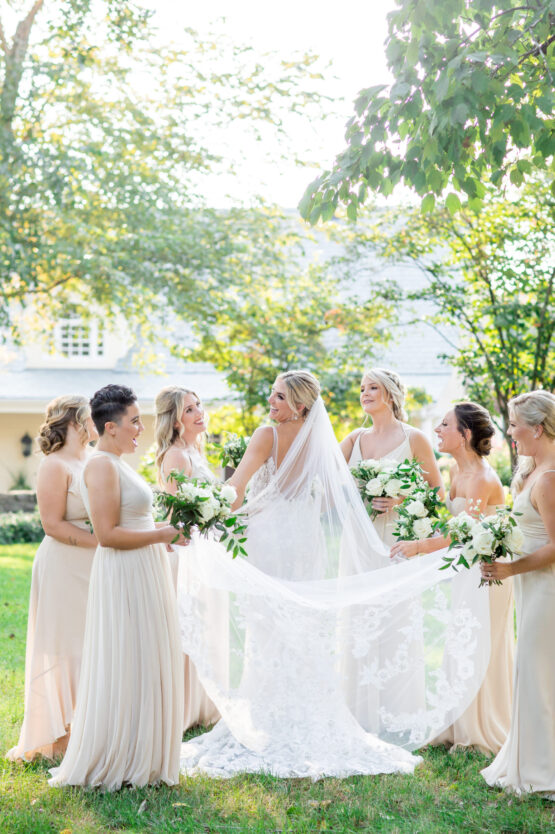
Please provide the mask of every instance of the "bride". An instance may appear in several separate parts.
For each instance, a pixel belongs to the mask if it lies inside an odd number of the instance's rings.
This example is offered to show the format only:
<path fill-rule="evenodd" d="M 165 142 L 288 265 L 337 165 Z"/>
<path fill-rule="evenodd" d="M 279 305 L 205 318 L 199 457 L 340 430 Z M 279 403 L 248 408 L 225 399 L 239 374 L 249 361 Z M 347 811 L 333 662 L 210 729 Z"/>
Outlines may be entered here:
<path fill-rule="evenodd" d="M 316 379 L 308 371 L 289 371 L 278 376 L 269 399 L 271 417 L 277 426 L 257 429 L 231 482 L 238 492 L 237 508 L 251 482 L 243 512 L 248 525 L 247 559 L 233 560 L 218 543 L 203 540 L 180 565 L 178 597 L 184 651 L 193 658 L 203 684 L 223 717 L 212 731 L 182 745 L 181 768 L 186 775 L 200 772 L 227 777 L 236 773 L 265 771 L 281 777 L 312 777 L 411 772 L 421 759 L 411 753 L 441 731 L 470 703 L 483 677 L 489 654 L 488 597 L 464 592 L 474 590 L 480 579 L 476 570 L 453 575 L 437 569 L 442 564 L 441 553 L 383 568 L 387 552 L 371 524 L 332 430 Z M 219 595 L 229 611 L 229 666 L 224 673 L 203 601 L 206 588 Z M 401 713 L 380 691 L 392 691 L 417 669 L 425 676 L 426 686 Z M 375 693 L 376 713 L 371 734 L 359 725 L 350 707 L 356 702 L 359 687 Z M 381 636 L 397 631 L 396 654 L 382 659 L 376 649 Z"/>

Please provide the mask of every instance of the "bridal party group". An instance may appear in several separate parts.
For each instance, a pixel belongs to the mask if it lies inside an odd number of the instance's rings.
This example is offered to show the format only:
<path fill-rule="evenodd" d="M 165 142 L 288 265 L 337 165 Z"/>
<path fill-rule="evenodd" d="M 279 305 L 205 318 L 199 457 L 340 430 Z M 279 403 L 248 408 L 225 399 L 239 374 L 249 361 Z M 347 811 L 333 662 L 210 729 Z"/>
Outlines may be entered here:
<path fill-rule="evenodd" d="M 255 431 L 229 483 L 236 490 L 233 511 L 245 517 L 247 555 L 234 560 L 214 535 L 185 537 L 166 521 L 155 521 L 152 487 L 124 459 L 137 453 L 144 427 L 135 393 L 124 385 L 106 385 L 90 399 L 72 393 L 49 402 L 37 440 L 41 459 L 37 481 L 37 501 L 45 534 L 33 562 L 26 646 L 24 712 L 18 741 L 7 757 L 23 763 L 40 756 L 52 761 L 50 784 L 117 790 L 126 785 L 177 784 L 180 774 L 224 776 L 264 770 L 277 776 L 313 778 L 412 771 L 422 761 L 416 750 L 426 744 L 479 750 L 491 758 L 481 774 L 488 784 L 519 794 L 533 792 L 555 800 L 555 395 L 542 389 L 521 394 L 511 401 L 509 433 L 519 455 L 511 486 L 512 511 L 524 540 L 519 554 L 457 573 L 439 569 L 451 539 L 445 531 L 405 541 L 394 535 L 401 498 L 381 495 L 363 502 L 350 469 L 364 461 L 415 462 L 450 514 L 488 518 L 507 502 L 505 491 L 488 458 L 496 432 L 488 411 L 474 402 L 455 402 L 435 427 L 435 440 L 407 422 L 403 381 L 393 371 L 375 367 L 361 374 L 361 427 L 336 441 L 316 378 L 305 369 L 278 374 L 268 399 L 270 420 Z M 208 424 L 201 398 L 191 390 L 167 385 L 155 399 L 155 459 L 159 491 L 176 494 L 174 471 L 206 483 L 217 480 L 203 451 Z M 451 462 L 448 487 L 444 484 L 434 447 Z M 183 743 L 184 732 L 197 724 L 212 730 Z M 437 658 L 433 674 L 425 665 L 430 654 Z M 427 651 L 430 638 L 443 654 Z"/>

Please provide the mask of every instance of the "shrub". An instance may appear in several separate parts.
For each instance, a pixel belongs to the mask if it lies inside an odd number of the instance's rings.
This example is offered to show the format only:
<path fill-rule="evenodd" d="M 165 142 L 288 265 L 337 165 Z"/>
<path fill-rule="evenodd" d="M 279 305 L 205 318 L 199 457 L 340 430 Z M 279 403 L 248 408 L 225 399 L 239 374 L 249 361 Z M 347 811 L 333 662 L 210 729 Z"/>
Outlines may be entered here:
<path fill-rule="evenodd" d="M 0 544 L 14 544 L 28 542 L 40 542 L 44 536 L 44 532 L 38 511 L 31 513 L 22 512 L 10 513 L 0 513 Z"/>

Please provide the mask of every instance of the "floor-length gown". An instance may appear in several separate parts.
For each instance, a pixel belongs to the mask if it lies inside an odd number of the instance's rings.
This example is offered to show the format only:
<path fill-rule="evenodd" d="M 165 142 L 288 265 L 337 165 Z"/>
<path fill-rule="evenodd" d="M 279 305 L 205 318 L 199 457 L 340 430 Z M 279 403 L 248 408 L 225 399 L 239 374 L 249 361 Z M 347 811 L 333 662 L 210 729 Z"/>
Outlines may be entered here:
<path fill-rule="evenodd" d="M 37 550 L 33 564 L 27 633 L 25 675 L 25 702 L 24 717 L 18 744 L 8 752 L 8 758 L 31 760 L 36 754 L 51 758 L 57 754 L 56 742 L 65 736 L 73 719 L 79 679 L 85 627 L 85 619 L 90 573 L 95 549 L 71 546 L 46 535 Z M 82 529 L 87 529 L 87 515 L 79 489 L 79 482 L 85 462 L 64 460 L 71 474 L 64 519 Z"/>
<path fill-rule="evenodd" d="M 51 785 L 102 786 L 109 790 L 119 789 L 123 783 L 138 786 L 163 782 L 170 785 L 178 782 L 183 710 L 183 665 L 174 592 L 166 549 L 161 543 L 128 550 L 98 546 L 91 574 L 81 675 L 71 736 L 66 754 L 60 766 L 52 770 Z M 144 480 L 116 455 L 98 451 L 111 460 L 118 472 L 121 498 L 119 525 L 136 531 L 153 529 L 152 492 Z M 82 480 L 82 492 L 86 507 L 89 503 L 86 487 Z"/>
<path fill-rule="evenodd" d="M 184 712 L 183 731 L 193 726 L 215 724 L 219 719 L 220 715 L 212 700 L 208 696 L 198 677 L 196 669 L 188 655 L 184 653 Z M 191 473 L 190 477 L 206 481 L 213 481 L 214 477 L 202 455 L 196 450 L 186 450 L 191 464 Z M 169 555 L 174 584 L 177 590 L 180 559 L 188 559 L 189 548 L 194 547 L 199 535 L 195 534 L 190 545 L 186 547 L 175 547 Z M 226 624 L 224 612 L 219 609 L 216 598 L 207 594 L 206 605 L 212 605 L 215 631 L 219 631 L 224 641 Z M 165 480 L 166 476 L 162 462 L 161 473 Z M 183 578 L 182 582 L 184 592 L 187 579 Z"/>
<path fill-rule="evenodd" d="M 487 783 L 518 793 L 535 792 L 548 792 L 555 799 L 555 563 L 542 568 L 517 575 L 513 577 L 517 619 L 517 640 L 514 681 L 514 696 L 510 729 L 506 741 L 494 760 L 482 773 Z M 532 504 L 529 487 L 521 491 L 514 500 L 514 509 L 518 524 L 525 538 L 523 557 L 546 545 L 549 539 L 541 517 Z"/>
<path fill-rule="evenodd" d="M 487 672 L 477 696 L 467 709 L 447 730 L 434 740 L 433 744 L 448 744 L 454 748 L 475 747 L 483 752 L 496 754 L 505 742 L 509 729 L 511 717 L 513 681 L 514 637 L 513 619 L 514 607 L 512 580 L 508 579 L 498 586 L 493 585 L 487 589 L 481 588 L 476 592 L 489 594 L 490 612 L 491 646 L 490 659 Z M 446 504 L 452 515 L 457 515 L 466 509 L 466 499 L 462 497 L 451 499 L 447 495 Z M 494 515 L 497 507 L 492 505 L 485 508 L 484 515 Z"/>

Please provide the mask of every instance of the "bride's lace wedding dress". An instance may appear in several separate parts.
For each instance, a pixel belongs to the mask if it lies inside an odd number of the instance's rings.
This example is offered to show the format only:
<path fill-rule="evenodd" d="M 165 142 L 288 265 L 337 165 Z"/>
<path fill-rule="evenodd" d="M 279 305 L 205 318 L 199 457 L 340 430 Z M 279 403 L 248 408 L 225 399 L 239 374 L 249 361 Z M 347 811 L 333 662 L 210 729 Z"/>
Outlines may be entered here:
<path fill-rule="evenodd" d="M 245 511 L 248 524 L 247 559 L 232 559 L 219 544 L 204 539 L 183 564 L 187 590 L 178 589 L 183 648 L 193 659 L 206 690 L 223 716 L 212 731 L 181 745 L 181 771 L 188 775 L 201 772 L 225 778 L 239 772 L 268 772 L 280 777 L 311 777 L 411 772 L 421 759 L 410 752 L 434 737 L 473 700 L 489 658 L 489 628 L 487 594 L 477 600 L 474 590 L 480 579 L 474 570 L 455 575 L 439 571 L 441 554 L 388 566 L 387 554 L 368 517 L 337 444 L 323 402 L 318 399 L 281 465 L 277 467 L 277 434 L 272 454 L 253 479 Z M 221 642 L 213 633 L 201 600 L 208 587 L 229 610 L 229 665 L 221 666 Z M 401 712 L 382 694 L 412 678 L 417 667 L 426 681 L 425 692 L 416 694 L 411 709 Z M 352 710 L 360 688 L 375 695 L 376 711 L 371 733 L 362 728 Z M 383 658 L 376 650 L 380 637 L 397 629 L 396 656 Z"/>

